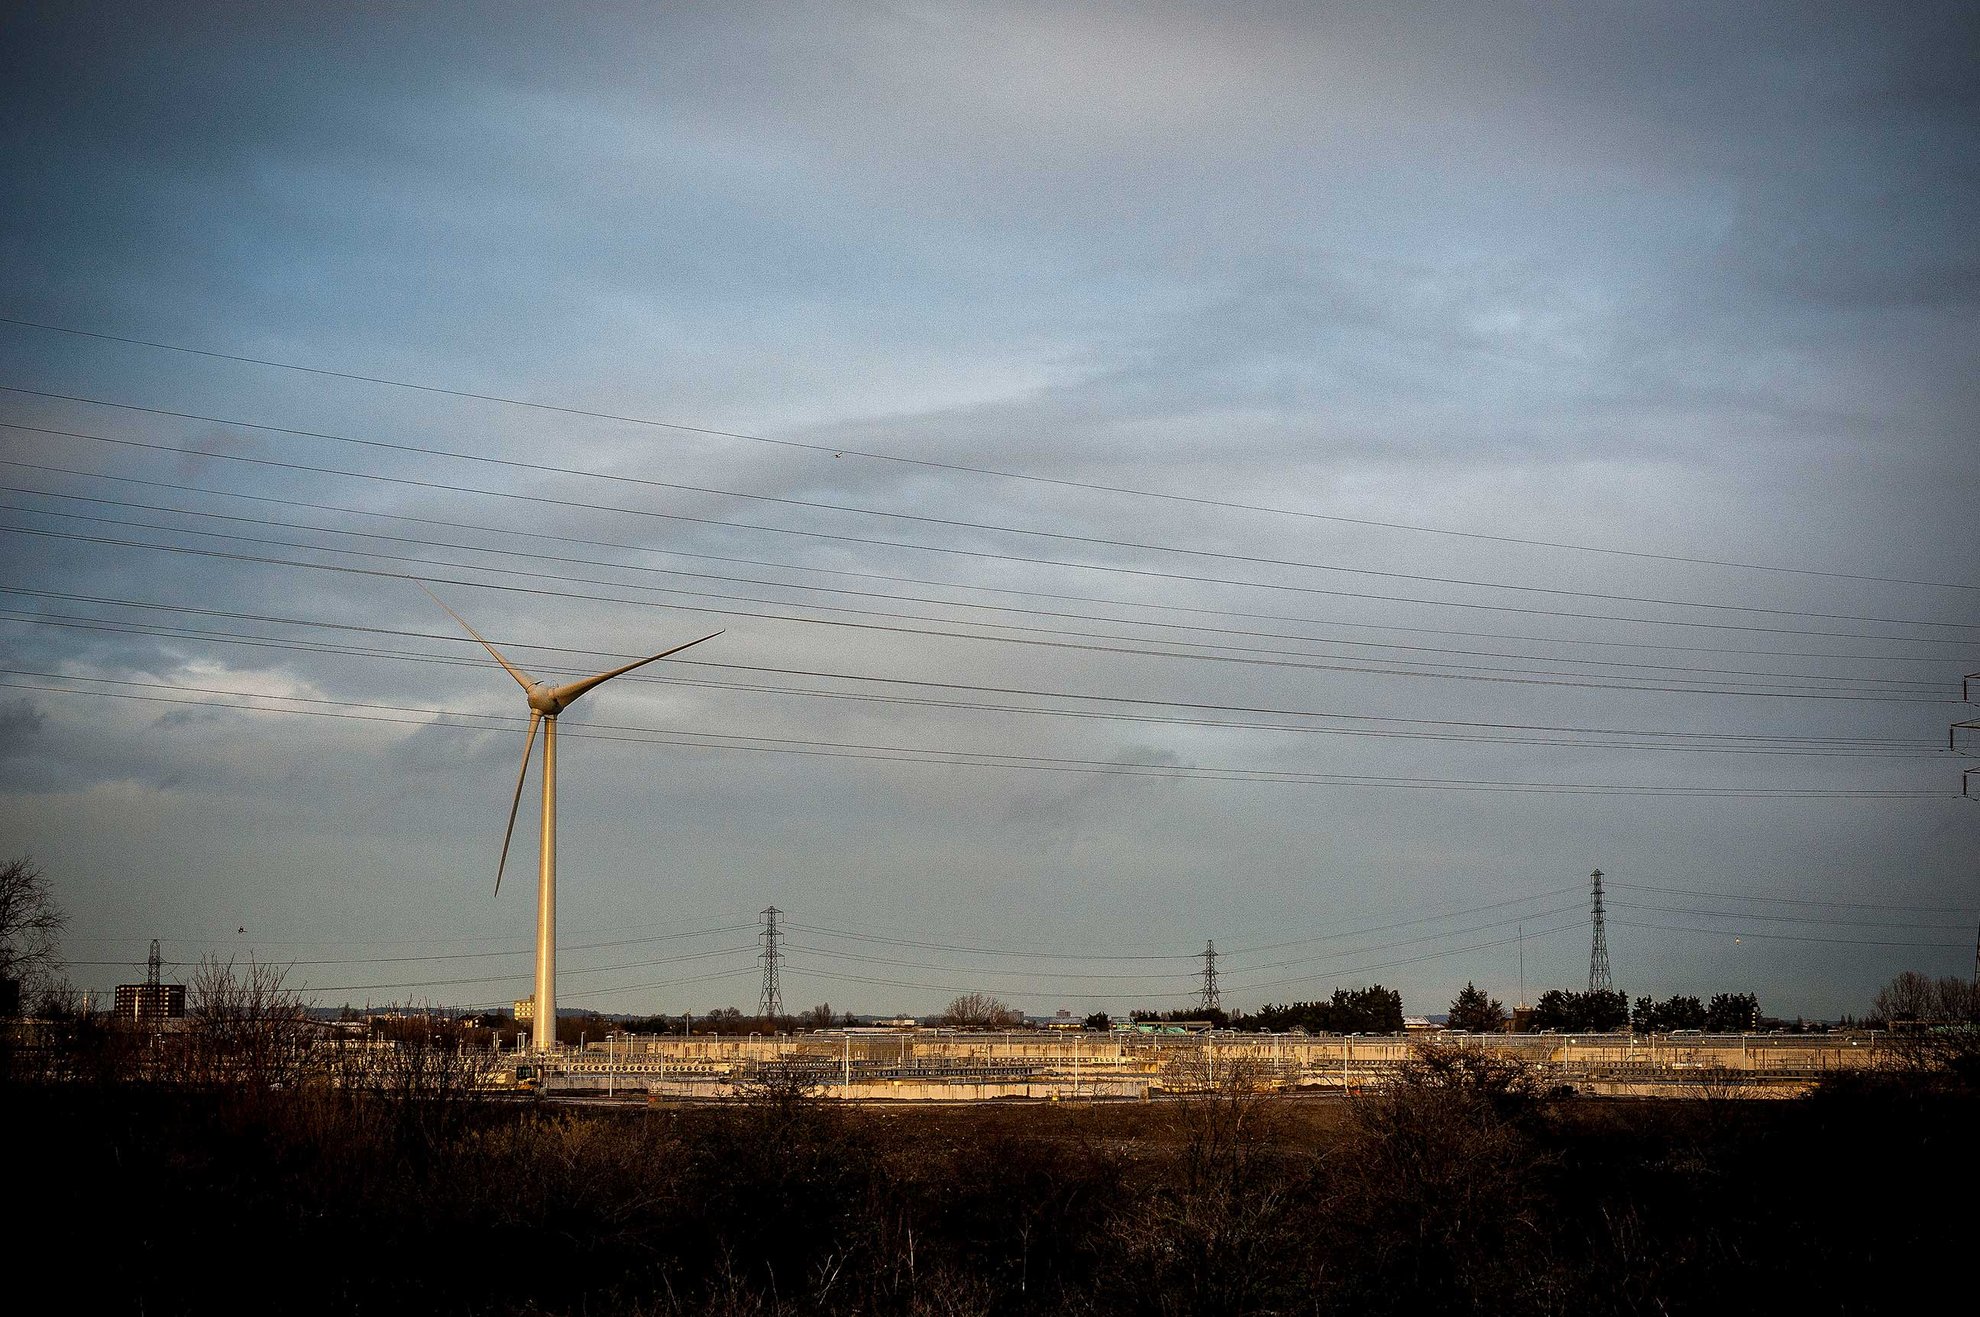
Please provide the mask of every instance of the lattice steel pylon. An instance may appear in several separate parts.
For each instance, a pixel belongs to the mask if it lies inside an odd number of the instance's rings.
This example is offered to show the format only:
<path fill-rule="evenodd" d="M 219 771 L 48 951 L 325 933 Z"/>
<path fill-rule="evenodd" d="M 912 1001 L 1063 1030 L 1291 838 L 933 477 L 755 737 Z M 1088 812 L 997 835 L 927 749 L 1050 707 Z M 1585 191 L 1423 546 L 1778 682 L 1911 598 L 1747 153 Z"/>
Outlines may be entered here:
<path fill-rule="evenodd" d="M 157 1000 L 161 989 L 161 971 L 162 965 L 159 939 L 152 939 L 150 945 L 148 960 L 146 986 L 151 995 L 150 1000 Z"/>
<path fill-rule="evenodd" d="M 1592 939 L 1588 983 L 1590 992 L 1612 992 L 1613 986 L 1606 936 L 1602 884 L 1603 872 L 1597 868 L 1591 873 L 1592 889 Z"/>
<path fill-rule="evenodd" d="M 1206 941 L 1206 950 L 1202 953 L 1203 965 L 1199 1005 L 1200 1009 L 1207 1012 L 1220 1010 L 1220 997 L 1217 979 L 1216 961 L 1218 953 L 1214 949 L 1214 941 Z"/>
<path fill-rule="evenodd" d="M 778 940 L 781 933 L 777 921 L 782 911 L 773 906 L 762 911 L 765 922 L 759 938 L 764 948 L 759 957 L 763 964 L 763 974 L 758 1015 L 765 1019 L 774 1019 L 784 1014 L 781 996 Z"/>

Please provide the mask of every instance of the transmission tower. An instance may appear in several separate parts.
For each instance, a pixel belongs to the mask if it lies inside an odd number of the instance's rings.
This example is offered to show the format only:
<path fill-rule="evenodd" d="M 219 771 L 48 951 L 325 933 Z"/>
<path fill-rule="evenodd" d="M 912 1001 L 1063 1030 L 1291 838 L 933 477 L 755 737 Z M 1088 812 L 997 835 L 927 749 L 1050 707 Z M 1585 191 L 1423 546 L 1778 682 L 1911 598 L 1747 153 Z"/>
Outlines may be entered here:
<path fill-rule="evenodd" d="M 1203 965 L 1199 1007 L 1204 1012 L 1216 1011 L 1220 1009 L 1220 997 L 1217 979 L 1216 961 L 1218 953 L 1214 949 L 1214 941 L 1207 941 L 1205 950 L 1202 954 Z"/>
<path fill-rule="evenodd" d="M 159 940 L 153 939 L 150 944 L 147 971 L 146 986 L 151 999 L 155 1000 L 159 996 L 161 987 L 161 954 Z"/>
<path fill-rule="evenodd" d="M 1588 981 L 1590 992 L 1611 992 L 1613 987 L 1606 937 L 1602 885 L 1603 872 L 1598 869 L 1591 873 L 1592 889 L 1592 939 Z"/>
<path fill-rule="evenodd" d="M 780 986 L 778 942 L 780 931 L 777 921 L 781 911 L 773 906 L 763 910 L 764 926 L 759 938 L 764 948 L 759 957 L 764 965 L 758 1016 L 767 1019 L 781 1017 L 784 1013 Z"/>

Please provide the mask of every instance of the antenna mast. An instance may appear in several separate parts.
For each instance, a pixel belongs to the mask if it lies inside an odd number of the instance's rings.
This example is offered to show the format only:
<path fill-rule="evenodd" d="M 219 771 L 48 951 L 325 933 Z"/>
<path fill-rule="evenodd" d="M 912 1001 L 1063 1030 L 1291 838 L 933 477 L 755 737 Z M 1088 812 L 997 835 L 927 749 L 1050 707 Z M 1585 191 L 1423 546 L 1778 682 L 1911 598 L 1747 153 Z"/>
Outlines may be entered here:
<path fill-rule="evenodd" d="M 763 964 L 763 973 L 758 1016 L 767 1019 L 781 1017 L 784 1013 L 781 996 L 779 952 L 778 943 L 780 931 L 777 919 L 783 912 L 773 906 L 761 912 L 764 917 L 764 926 L 759 938 L 764 948 L 759 957 Z"/>
<path fill-rule="evenodd" d="M 1588 983 L 1590 992 L 1612 992 L 1613 988 L 1609 956 L 1606 939 L 1602 884 L 1603 872 L 1599 869 L 1592 871 L 1592 940 Z"/>
<path fill-rule="evenodd" d="M 1220 1010 L 1220 996 L 1217 980 L 1216 961 L 1218 953 L 1214 950 L 1214 941 L 1206 941 L 1206 950 L 1202 953 L 1203 965 L 1199 1007 L 1205 1012 Z"/>

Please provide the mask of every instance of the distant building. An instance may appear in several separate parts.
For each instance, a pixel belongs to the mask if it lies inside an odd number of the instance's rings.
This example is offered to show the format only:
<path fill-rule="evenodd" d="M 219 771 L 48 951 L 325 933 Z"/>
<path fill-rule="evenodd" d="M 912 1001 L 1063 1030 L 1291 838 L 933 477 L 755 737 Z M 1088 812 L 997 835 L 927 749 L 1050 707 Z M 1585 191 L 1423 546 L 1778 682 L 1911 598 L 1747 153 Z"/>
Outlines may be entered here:
<path fill-rule="evenodd" d="M 186 1015 L 186 990 L 183 984 L 169 984 L 161 981 L 163 963 L 159 939 L 153 939 L 150 944 L 145 983 L 118 985 L 115 996 L 115 1013 L 118 1018 L 147 1022 L 181 1019 Z"/>
<path fill-rule="evenodd" d="M 118 1018 L 145 1022 L 185 1018 L 186 1012 L 186 990 L 184 984 L 170 983 L 118 984 L 115 994 L 115 1013 Z"/>

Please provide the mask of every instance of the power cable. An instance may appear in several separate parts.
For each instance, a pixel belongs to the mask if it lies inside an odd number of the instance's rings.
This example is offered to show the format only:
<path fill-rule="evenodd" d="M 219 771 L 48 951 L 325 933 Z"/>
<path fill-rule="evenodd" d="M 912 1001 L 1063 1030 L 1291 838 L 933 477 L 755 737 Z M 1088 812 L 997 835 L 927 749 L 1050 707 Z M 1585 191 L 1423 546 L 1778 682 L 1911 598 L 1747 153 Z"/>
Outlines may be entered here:
<path fill-rule="evenodd" d="M 1252 565 L 1350 574 L 1384 579 L 1663 606 L 1914 626 L 1945 626 L 1980 629 L 1980 624 L 1950 623 L 1648 597 L 1436 576 L 1195 548 L 987 523 L 688 484 L 438 448 L 263 424 L 0 384 L 0 389 L 22 395 L 333 442 L 378 450 L 463 461 L 544 475 L 566 476 L 820 511 L 881 518 L 952 529 L 1031 537 L 1090 547 L 1173 554 Z"/>
<path fill-rule="evenodd" d="M 1380 631 L 1545 644 L 1753 656 L 1810 658 L 1854 662 L 1959 662 L 1957 658 L 1888 654 L 1837 654 L 1823 651 L 1748 649 L 1720 646 L 1692 646 L 1644 641 L 1620 641 L 1422 627 L 1385 623 L 1346 623 L 1291 615 L 1210 608 L 950 581 L 886 573 L 830 568 L 548 533 L 540 531 L 361 508 L 0 458 L 0 465 L 26 470 L 305 510 L 595 548 L 838 577 L 1077 603 L 1093 603 L 1259 621 L 1282 621 L 1360 631 Z M 178 512 L 184 515 L 223 518 L 226 514 L 140 504 L 41 490 L 21 490 L 46 496 Z M 329 527 L 309 527 L 320 532 L 388 539 L 411 539 Z M 1339 640 L 1340 644 L 1380 644 Z"/>
<path fill-rule="evenodd" d="M 256 457 L 0 421 L 2 428 L 173 454 L 454 493 L 476 495 L 593 512 L 603 512 L 894 549 L 901 549 L 1020 564 L 1112 573 L 1127 576 L 1425 606 L 1661 626 L 1679 626 L 1726 631 L 1948 644 L 1964 642 L 1880 633 L 1842 632 L 1581 612 L 1342 590 L 1317 586 L 1242 580 L 1113 565 L 1109 566 L 743 522 L 582 501 Z M 1980 631 L 1980 624 L 1894 620 L 1890 624 Z"/>
<path fill-rule="evenodd" d="M 1957 793 L 1896 789 L 1822 789 L 1548 783 L 1317 773 L 1292 770 L 1258 770 L 1220 766 L 1204 768 L 1161 763 L 1007 755 L 939 749 L 809 741 L 793 738 L 745 737 L 698 731 L 669 732 L 662 729 L 626 729 L 646 735 L 620 734 L 609 725 L 592 725 L 563 734 L 605 741 L 1027 771 L 1053 771 L 1115 776 L 1296 785 L 1571 795 L 1608 795 L 1766 799 L 1954 799 Z M 503 715 L 328 701 L 354 710 L 274 707 L 19 682 L 0 682 L 1 688 L 288 715 L 323 717 L 478 732 L 492 729 L 486 723 Z M 483 720 L 470 725 L 426 721 L 433 716 Z M 391 717 L 387 711 L 426 715 L 422 717 Z M 298 698 L 252 695 L 261 699 Z"/>
<path fill-rule="evenodd" d="M 1939 905 L 1911 903 L 1845 901 L 1784 896 L 1761 893 L 1729 893 L 1634 882 L 1614 881 L 1610 886 L 1669 894 L 1705 897 L 1722 900 L 1805 906 L 1907 911 L 1963 912 L 1973 909 L 1971 905 Z"/>
<path fill-rule="evenodd" d="M 937 950 L 968 954 L 1043 959 L 1114 960 L 1152 960 L 1195 963 L 1202 953 L 1169 952 L 1128 955 L 1089 955 L 1052 951 L 1036 951 L 1004 947 L 967 946 L 921 939 L 893 937 L 867 930 L 849 930 L 801 922 L 787 923 L 788 927 L 829 937 L 917 949 Z M 1456 918 L 1514 905 L 1525 904 L 1583 890 L 1579 883 L 1540 893 L 1443 911 L 1385 924 L 1355 927 L 1220 953 L 1224 956 L 1238 957 L 1315 942 L 1382 932 L 1448 918 Z"/>
<path fill-rule="evenodd" d="M 0 317 L 1 323 L 53 333 L 456 398 L 812 452 L 938 470 L 1178 503 L 1431 535 L 1639 559 L 1846 580 L 1964 590 L 1980 589 L 1972 584 L 1927 581 L 1652 552 L 1451 529 L 1291 509 L 1016 472 L 710 428 L 547 403 L 234 354 L 11 317 Z"/>
<path fill-rule="evenodd" d="M 1144 725 L 1417 741 L 1451 744 L 1536 746 L 1562 748 L 1787 757 L 1869 759 L 1942 757 L 1945 750 L 1927 742 L 1900 743 L 1885 739 L 1783 738 L 1695 735 L 1702 743 L 1575 739 L 1556 736 L 1504 735 L 1293 724 L 1159 716 L 1107 710 L 1058 709 L 957 700 L 945 700 L 683 678 L 631 678 L 627 680 L 676 687 L 960 711 Z M 197 641 L 316 654 L 336 654 L 486 670 L 478 659 L 269 639 L 172 627 L 123 625 L 93 619 L 0 610 L 0 622 L 66 627 L 102 633 Z M 596 668 L 532 666 L 539 676 L 586 675 Z M 78 674 L 24 673 L 28 675 L 73 677 Z M 1765 741 L 1769 744 L 1745 744 L 1741 741 Z"/>
<path fill-rule="evenodd" d="M 501 975 L 424 981 L 316 986 L 303 983 L 297 986 L 297 992 L 325 992 L 389 991 L 514 981 L 519 977 L 519 971 Z M 559 970 L 560 979 L 684 962 L 719 955 L 731 955 L 754 951 L 753 947 L 740 948 L 725 948 L 612 966 Z"/>
<path fill-rule="evenodd" d="M 1329 952 L 1330 955 L 1356 956 L 1378 951 L 1393 949 L 1448 937 L 1464 936 L 1529 920 L 1544 920 L 1580 909 L 1578 905 L 1565 905 L 1504 917 L 1466 928 L 1427 933 L 1376 945 Z M 1248 966 L 1230 972 L 1236 976 L 1287 968 L 1309 962 L 1315 957 L 1303 956 L 1290 959 Z"/>
<path fill-rule="evenodd" d="M 1719 938 L 1734 937 L 1815 944 L 1964 950 L 1970 948 L 1970 942 L 1937 942 L 1851 939 L 1775 933 L 1755 932 L 1745 930 L 1705 929 L 1635 921 L 1615 921 L 1625 927 L 1695 934 Z"/>
<path fill-rule="evenodd" d="M 1861 738 L 1817 737 L 1488 722 L 1472 720 L 1403 718 L 1264 706 L 1157 700 L 1153 698 L 921 680 L 812 669 L 796 669 L 684 658 L 669 665 L 782 676 L 1101 704 L 1392 725 L 1622 737 L 1689 738 L 1720 742 L 1891 748 L 1924 747 L 1925 742 Z M 473 643 L 453 633 L 423 632 L 269 614 L 210 609 L 0 584 L 0 593 L 47 599 L 432 641 L 453 645 Z M 166 630 L 166 634 L 244 641 L 311 652 L 349 653 L 480 668 L 487 666 L 478 654 L 469 660 L 402 650 L 348 649 L 315 642 L 281 641 L 235 634 Z M 578 655 L 587 660 L 578 666 L 542 668 L 546 672 L 587 674 L 606 662 L 629 660 L 641 655 L 493 638 L 507 650 Z M 738 690 L 768 689 L 783 693 L 852 698 L 839 692 L 821 692 L 795 687 L 756 688 L 737 685 Z M 633 674 L 624 680 L 636 683 L 697 685 L 678 678 Z M 16 614 L 20 620 L 91 623 L 96 620 L 44 614 Z M 945 701 L 927 701 L 940 707 L 981 707 L 997 711 L 1023 706 L 977 705 Z M 1206 720 L 1212 726 L 1251 726 Z M 730 688 L 726 683 L 710 683 L 716 689 Z M 1025 709 L 1042 713 L 1078 712 Z M 892 702 L 900 697 L 869 697 Z"/>
<path fill-rule="evenodd" d="M 159 510 L 190 516 L 249 522 L 273 528 L 415 544 L 426 547 L 656 575 L 829 594 L 848 597 L 1006 613 L 1060 620 L 1096 620 L 1120 625 L 1258 639 L 1282 639 L 1311 644 L 1449 655 L 1467 658 L 1501 658 L 1560 665 L 1641 670 L 1662 673 L 1695 673 L 1713 676 L 1746 676 L 1798 681 L 1865 684 L 1892 687 L 1937 688 L 1941 683 L 1911 679 L 1854 676 L 1837 674 L 1731 669 L 1471 650 L 1342 639 L 1137 618 L 1093 617 L 1089 614 L 839 588 L 618 563 L 449 542 L 439 542 L 283 522 L 265 518 L 246 518 L 165 507 Z M 373 558 L 395 562 L 443 566 L 465 570 L 481 570 L 480 565 L 378 553 L 366 550 L 304 543 L 291 540 L 238 535 L 148 521 L 0 504 L 2 510 L 122 527 L 195 535 L 235 542 Z M 0 487 L 0 492 L 13 492 L 121 507 L 151 507 L 122 501 Z M 532 576 L 536 573 L 502 568 L 512 574 Z M 597 578 L 554 578 L 591 581 Z M 1491 668 L 1495 671 L 1524 670 Z M 1290 651 L 1267 650 L 1270 654 Z"/>
<path fill-rule="evenodd" d="M 1353 672 L 1374 675 L 1592 689 L 1882 703 L 1944 703 L 1913 696 L 1829 693 L 1797 690 L 1735 689 L 1692 685 L 1669 686 L 1569 678 L 1566 673 L 1546 676 L 1494 675 L 1491 670 L 1442 672 L 1257 656 L 1290 651 L 1195 652 L 1237 647 L 1192 646 L 1185 649 L 1131 648 L 1085 640 L 1042 639 L 1043 635 L 1077 634 L 1005 625 L 1000 630 L 1041 633 L 1013 636 L 767 612 L 698 604 L 692 610 L 704 614 L 993 643 L 1017 644 L 1081 652 L 1238 664 L 1296 670 Z M 665 607 L 652 600 L 594 593 L 585 595 L 508 582 L 476 581 L 430 575 L 418 578 L 381 570 L 187 546 L 15 526 L 0 526 L 1 533 L 384 579 L 428 582 L 536 596 L 627 604 L 650 608 Z M 695 598 L 711 597 L 653 587 L 619 586 Z M 827 607 L 824 611 L 890 617 L 899 615 Z M 574 579 L 529 572 L 533 576 L 568 581 Z"/>
<path fill-rule="evenodd" d="M 533 947 L 519 947 L 511 950 L 425 954 L 421 955 L 314 959 L 289 959 L 281 961 L 283 968 L 409 963 L 528 956 L 535 955 Z M 559 953 L 648 944 L 746 930 L 750 925 L 737 925 L 694 932 L 585 943 L 559 943 Z M 67 965 L 137 967 L 144 962 L 126 961 L 70 961 Z M 163 960 L 161 964 L 178 968 L 196 968 L 201 961 Z M 699 951 L 688 958 L 716 953 Z"/>
<path fill-rule="evenodd" d="M 1967 926 L 1908 922 L 1885 922 L 1848 920 L 1815 916 L 1771 914 L 1748 911 L 1718 911 L 1644 903 L 1611 900 L 1608 904 L 1614 908 L 1672 913 L 1688 916 L 1744 922 L 1752 921 L 1812 924 L 1836 928 L 1921 929 L 1944 932 L 1963 932 Z"/>

